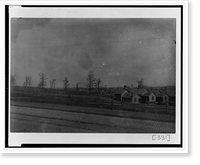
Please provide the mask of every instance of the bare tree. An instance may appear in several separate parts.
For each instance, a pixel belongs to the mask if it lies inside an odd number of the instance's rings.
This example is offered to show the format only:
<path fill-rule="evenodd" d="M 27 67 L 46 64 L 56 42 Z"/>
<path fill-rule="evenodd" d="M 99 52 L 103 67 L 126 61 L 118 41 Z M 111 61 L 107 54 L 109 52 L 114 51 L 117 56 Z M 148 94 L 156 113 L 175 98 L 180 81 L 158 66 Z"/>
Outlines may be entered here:
<path fill-rule="evenodd" d="M 32 80 L 31 76 L 26 76 L 25 79 L 25 81 L 23 85 L 27 87 L 30 87 L 32 84 Z"/>
<path fill-rule="evenodd" d="M 55 85 L 56 79 L 55 78 L 51 80 L 50 81 L 50 88 L 54 88 L 55 90 Z"/>
<path fill-rule="evenodd" d="M 50 88 L 52 88 L 52 80 L 50 80 Z"/>
<path fill-rule="evenodd" d="M 90 94 L 95 84 L 96 78 L 95 80 L 94 72 L 91 70 L 90 70 L 86 78 L 87 82 L 86 87 L 88 88 L 89 92 Z"/>
<path fill-rule="evenodd" d="M 76 90 L 79 91 L 79 85 L 83 83 L 79 82 L 77 83 L 76 84 Z"/>
<path fill-rule="evenodd" d="M 11 74 L 10 82 L 11 86 L 15 86 L 16 84 L 16 76 L 12 75 Z"/>
<path fill-rule="evenodd" d="M 144 79 L 142 78 L 141 80 L 137 81 L 138 85 L 138 89 L 140 89 L 144 87 Z"/>
<path fill-rule="evenodd" d="M 68 90 L 67 89 L 69 85 L 69 81 L 67 77 L 65 77 L 65 79 L 63 81 L 63 86 L 64 90 Z"/>
<path fill-rule="evenodd" d="M 97 90 L 99 94 L 102 86 L 102 80 L 99 78 L 97 78 L 95 82 L 95 86 L 97 89 Z"/>
<path fill-rule="evenodd" d="M 39 81 L 38 87 L 42 88 L 43 89 L 46 85 L 46 79 L 47 79 L 44 73 L 39 73 L 40 83 Z"/>

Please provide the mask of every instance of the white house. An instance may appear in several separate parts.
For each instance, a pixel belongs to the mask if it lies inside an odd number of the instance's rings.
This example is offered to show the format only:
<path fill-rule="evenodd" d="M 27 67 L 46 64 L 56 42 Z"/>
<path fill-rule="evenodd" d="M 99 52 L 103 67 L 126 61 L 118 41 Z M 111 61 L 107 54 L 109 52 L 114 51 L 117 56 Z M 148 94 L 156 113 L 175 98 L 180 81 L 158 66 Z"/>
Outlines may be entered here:
<path fill-rule="evenodd" d="M 149 96 L 149 102 L 152 103 L 156 103 L 156 96 L 152 91 Z"/>
<path fill-rule="evenodd" d="M 137 104 L 141 103 L 140 102 L 140 98 L 137 94 L 133 94 L 132 97 L 132 103 Z"/>
<path fill-rule="evenodd" d="M 125 92 L 124 93 L 122 97 L 122 101 L 126 102 L 130 102 L 134 104 L 139 104 L 140 102 L 140 96 L 138 96 L 138 94 L 131 93 Z"/>
<path fill-rule="evenodd" d="M 156 103 L 157 101 L 157 96 L 156 92 L 148 91 L 150 92 L 147 92 L 141 96 L 141 98 L 143 103 Z"/>
<path fill-rule="evenodd" d="M 156 101 L 159 105 L 160 104 L 164 103 L 169 102 L 169 96 L 165 93 L 167 92 L 162 92 L 164 93 L 158 93 L 156 96 Z"/>
<path fill-rule="evenodd" d="M 132 94 L 127 92 L 124 92 L 122 96 L 122 101 L 127 102 L 132 102 Z"/>
<path fill-rule="evenodd" d="M 129 92 L 125 89 L 117 89 L 115 92 L 115 99 L 119 101 L 122 101 L 122 97 L 127 93 Z"/>

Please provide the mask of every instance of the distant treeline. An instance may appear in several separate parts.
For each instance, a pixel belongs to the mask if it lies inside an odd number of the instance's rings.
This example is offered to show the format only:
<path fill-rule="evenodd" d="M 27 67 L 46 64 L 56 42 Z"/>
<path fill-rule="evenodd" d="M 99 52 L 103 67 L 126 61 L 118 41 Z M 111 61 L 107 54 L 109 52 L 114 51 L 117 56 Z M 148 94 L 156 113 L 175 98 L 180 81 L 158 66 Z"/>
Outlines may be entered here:
<path fill-rule="evenodd" d="M 89 93 L 93 93 L 95 92 L 102 93 L 102 92 L 107 93 L 111 93 L 116 89 L 121 88 L 125 88 L 148 89 L 167 89 L 174 90 L 175 88 L 175 86 L 169 86 L 155 87 L 151 87 L 144 85 L 144 80 L 143 78 L 137 81 L 137 85 L 138 84 L 135 88 L 132 83 L 130 86 L 124 85 L 123 85 L 120 87 L 107 87 L 107 85 L 104 85 L 103 87 L 103 80 L 102 82 L 101 78 L 96 78 L 94 72 L 95 71 L 90 70 L 86 76 L 86 78 L 85 76 L 86 82 L 77 82 L 75 88 L 70 88 L 70 85 L 69 80 L 67 77 L 67 75 L 63 80 L 63 86 L 62 90 L 66 91 L 70 89 L 75 89 L 76 91 L 80 91 L 84 92 L 85 91 Z M 43 73 L 38 73 L 39 79 L 39 83 L 38 81 L 37 87 L 41 89 L 46 89 L 48 85 L 47 84 L 47 78 L 45 74 Z M 27 75 L 22 85 L 25 87 L 32 87 L 33 81 L 32 82 L 32 77 Z M 55 89 L 56 87 L 56 79 L 54 78 L 49 80 L 49 88 L 51 89 Z M 11 75 L 10 80 L 11 87 L 16 86 L 17 86 L 16 79 L 16 75 Z M 80 86 L 80 84 L 86 84 L 85 87 Z"/>

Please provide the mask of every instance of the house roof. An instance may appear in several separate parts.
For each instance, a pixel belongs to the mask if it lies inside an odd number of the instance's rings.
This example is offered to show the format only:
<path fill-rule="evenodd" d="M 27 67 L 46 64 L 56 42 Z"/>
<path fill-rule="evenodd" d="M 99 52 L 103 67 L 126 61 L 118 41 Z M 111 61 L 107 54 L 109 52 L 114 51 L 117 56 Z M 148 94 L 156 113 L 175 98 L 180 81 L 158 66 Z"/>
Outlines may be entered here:
<path fill-rule="evenodd" d="M 146 92 L 148 91 L 145 89 L 129 89 L 129 93 L 130 92 L 134 94 L 142 95 Z"/>
<path fill-rule="evenodd" d="M 160 97 L 164 97 L 162 96 L 166 95 L 166 92 L 161 92 L 163 93 L 159 93 L 155 96 Z"/>
<path fill-rule="evenodd" d="M 124 93 L 125 90 L 120 88 L 118 89 L 116 89 L 114 93 L 116 94 L 120 94 Z"/>
<path fill-rule="evenodd" d="M 171 91 L 164 91 L 160 93 L 155 93 L 151 91 L 151 92 L 146 93 L 142 96 L 150 96 L 152 92 L 153 93 L 157 96 L 155 97 L 163 97 L 164 95 L 168 95 L 170 97 L 175 97 L 175 92 Z"/>
<path fill-rule="evenodd" d="M 166 90 L 162 89 L 160 89 L 161 94 L 162 93 L 166 93 Z"/>
<path fill-rule="evenodd" d="M 142 95 L 143 96 L 150 96 L 151 93 L 147 92 Z"/>
<path fill-rule="evenodd" d="M 121 97 L 130 98 L 132 97 L 132 94 L 130 93 L 126 93 Z"/>
<path fill-rule="evenodd" d="M 156 96 L 160 93 L 162 92 L 158 89 L 149 89 L 147 90 L 149 94 L 154 93 L 155 96 L 156 94 Z"/>
<path fill-rule="evenodd" d="M 160 93 L 156 93 L 156 95 L 154 92 L 150 91 L 148 93 L 147 91 L 144 95 L 143 93 L 143 96 L 150 96 L 152 93 L 156 96 Z"/>
<path fill-rule="evenodd" d="M 175 91 L 169 91 L 168 90 L 167 95 L 171 97 L 175 97 Z"/>
<path fill-rule="evenodd" d="M 139 94 L 137 94 L 132 93 L 132 97 L 136 97 L 134 96 L 141 97 L 137 95 Z"/>
<path fill-rule="evenodd" d="M 150 91 L 156 95 L 157 95 L 161 92 L 158 90 L 152 90 Z"/>

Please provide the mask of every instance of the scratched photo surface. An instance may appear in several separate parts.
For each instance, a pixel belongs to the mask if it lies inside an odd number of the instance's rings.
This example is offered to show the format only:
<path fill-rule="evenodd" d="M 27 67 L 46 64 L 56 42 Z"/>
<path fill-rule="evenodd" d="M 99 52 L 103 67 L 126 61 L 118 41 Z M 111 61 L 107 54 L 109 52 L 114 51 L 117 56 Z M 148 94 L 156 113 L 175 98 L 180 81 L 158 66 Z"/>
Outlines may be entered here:
<path fill-rule="evenodd" d="M 175 133 L 176 101 L 176 19 L 170 18 L 11 18 L 10 57 L 10 132 L 51 133 Z"/>

